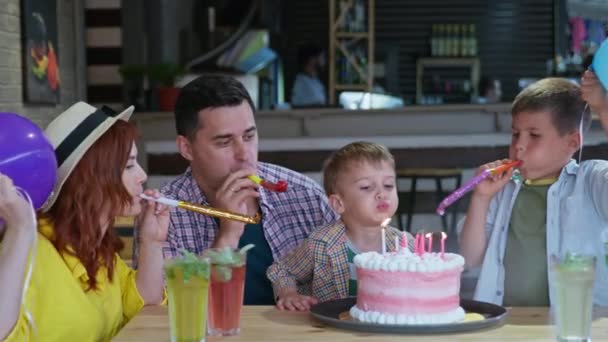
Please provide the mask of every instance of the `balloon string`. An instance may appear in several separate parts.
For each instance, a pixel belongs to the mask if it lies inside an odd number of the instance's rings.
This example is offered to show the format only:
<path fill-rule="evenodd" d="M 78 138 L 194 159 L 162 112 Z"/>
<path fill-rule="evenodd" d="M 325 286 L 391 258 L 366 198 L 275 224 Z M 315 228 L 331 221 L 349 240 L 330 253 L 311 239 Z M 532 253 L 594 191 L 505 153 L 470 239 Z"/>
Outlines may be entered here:
<path fill-rule="evenodd" d="M 30 283 L 33 271 L 33 267 L 35 258 L 37 243 L 37 232 L 35 233 L 31 248 L 31 253 L 25 280 L 21 300 L 27 322 L 31 328 L 31 329 L 35 337 L 36 334 L 36 329 L 33 317 L 31 313 L 28 309 L 26 301 L 26 296 Z M 16 187 L 23 198 L 29 202 L 30 206 L 30 212 L 32 216 L 33 222 L 37 222 L 36 215 L 32 199 L 26 191 L 22 187 Z"/>

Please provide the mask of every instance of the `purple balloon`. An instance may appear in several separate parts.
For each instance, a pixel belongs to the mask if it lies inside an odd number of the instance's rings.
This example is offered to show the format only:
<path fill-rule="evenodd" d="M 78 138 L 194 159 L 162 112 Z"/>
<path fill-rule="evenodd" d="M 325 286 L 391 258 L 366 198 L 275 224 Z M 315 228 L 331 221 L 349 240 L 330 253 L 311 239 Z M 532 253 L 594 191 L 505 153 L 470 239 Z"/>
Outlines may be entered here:
<path fill-rule="evenodd" d="M 0 172 L 12 179 L 13 183 L 25 190 L 32 200 L 35 209 L 40 209 L 51 193 L 57 179 L 57 163 L 53 147 L 39 127 L 28 119 L 17 114 L 0 112 Z"/>

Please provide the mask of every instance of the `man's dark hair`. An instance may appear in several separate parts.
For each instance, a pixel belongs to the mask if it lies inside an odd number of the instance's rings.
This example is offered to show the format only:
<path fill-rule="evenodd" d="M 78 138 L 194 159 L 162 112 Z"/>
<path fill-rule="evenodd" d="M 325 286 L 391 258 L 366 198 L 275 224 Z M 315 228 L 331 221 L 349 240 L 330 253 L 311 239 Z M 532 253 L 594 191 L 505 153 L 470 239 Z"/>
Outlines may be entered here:
<path fill-rule="evenodd" d="M 298 52 L 298 65 L 301 70 L 305 69 L 304 68 L 311 58 L 318 56 L 325 51 L 321 47 L 317 45 L 312 43 L 308 43 L 303 45 L 299 47 Z"/>
<path fill-rule="evenodd" d="M 218 75 L 203 75 L 193 80 L 181 89 L 174 110 L 177 134 L 193 139 L 195 134 L 199 127 L 198 116 L 199 112 L 208 108 L 228 107 L 239 106 L 245 101 L 249 104 L 253 112 L 255 112 L 254 104 L 249 94 L 243 85 L 237 80 L 230 76 Z"/>
<path fill-rule="evenodd" d="M 545 78 L 530 85 L 520 92 L 516 97 L 513 103 L 511 112 L 513 116 L 517 115 L 522 112 L 531 112 L 548 111 L 551 115 L 553 124 L 561 136 L 578 129 L 582 115 L 583 123 L 583 130 L 587 130 L 590 124 L 591 118 L 590 113 L 585 107 L 585 102 L 582 97 L 580 87 L 563 78 Z"/>

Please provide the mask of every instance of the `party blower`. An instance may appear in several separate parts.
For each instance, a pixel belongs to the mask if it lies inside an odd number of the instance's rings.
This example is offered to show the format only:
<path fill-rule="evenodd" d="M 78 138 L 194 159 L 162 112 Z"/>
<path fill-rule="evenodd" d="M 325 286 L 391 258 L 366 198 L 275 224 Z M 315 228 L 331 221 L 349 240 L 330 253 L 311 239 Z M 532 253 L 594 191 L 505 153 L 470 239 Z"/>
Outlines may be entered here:
<path fill-rule="evenodd" d="M 445 211 L 447 207 L 455 202 L 462 197 L 467 193 L 473 189 L 474 187 L 485 179 L 491 176 L 503 173 L 514 167 L 519 167 L 522 163 L 522 161 L 518 160 L 501 165 L 495 168 L 485 170 L 470 180 L 469 181 L 446 197 L 439 205 L 436 211 L 439 215 L 444 215 Z"/>
<path fill-rule="evenodd" d="M 156 198 L 148 196 L 144 194 L 140 194 L 140 197 L 144 199 L 153 201 L 170 206 L 179 208 L 214 217 L 227 219 L 247 223 L 255 224 L 259 223 L 261 217 L 259 213 L 252 217 L 240 214 L 218 209 L 212 207 L 179 200 L 170 199 L 165 197 Z"/>
<path fill-rule="evenodd" d="M 267 180 L 265 180 L 260 177 L 256 175 L 249 175 L 248 178 L 262 187 L 271 191 L 279 192 L 283 192 L 287 191 L 288 185 L 287 181 L 281 180 L 280 180 L 275 183 L 273 183 Z"/>

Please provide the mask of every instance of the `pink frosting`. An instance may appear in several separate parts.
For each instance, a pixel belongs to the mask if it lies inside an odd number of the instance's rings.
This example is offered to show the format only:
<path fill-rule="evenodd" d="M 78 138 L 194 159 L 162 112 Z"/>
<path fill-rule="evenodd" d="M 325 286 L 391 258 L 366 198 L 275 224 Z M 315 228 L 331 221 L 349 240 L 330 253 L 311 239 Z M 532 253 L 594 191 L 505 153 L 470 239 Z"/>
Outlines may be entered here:
<path fill-rule="evenodd" d="M 384 313 L 409 315 L 416 314 L 434 314 L 447 312 L 459 308 L 460 276 L 463 267 L 446 271 L 438 272 L 392 272 L 380 270 L 363 269 L 358 267 L 357 272 L 358 283 L 357 296 L 357 307 L 362 310 L 369 311 L 376 311 Z"/>

